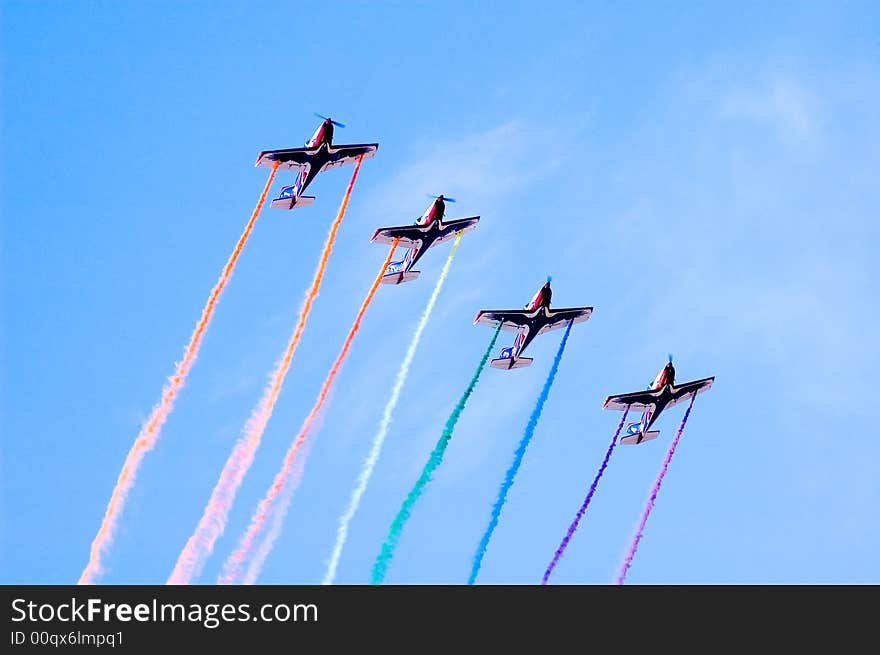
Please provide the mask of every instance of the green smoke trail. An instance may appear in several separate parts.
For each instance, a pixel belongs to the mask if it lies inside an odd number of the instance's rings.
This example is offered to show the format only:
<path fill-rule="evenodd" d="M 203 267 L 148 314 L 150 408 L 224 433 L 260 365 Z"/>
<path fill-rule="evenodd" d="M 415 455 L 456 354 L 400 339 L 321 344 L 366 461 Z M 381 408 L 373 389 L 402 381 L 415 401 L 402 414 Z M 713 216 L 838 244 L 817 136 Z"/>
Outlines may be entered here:
<path fill-rule="evenodd" d="M 410 516 L 413 506 L 420 496 L 433 473 L 439 465 L 452 435 L 453 430 L 468 399 L 473 391 L 484 368 L 497 339 L 501 328 L 500 323 L 494 333 L 465 392 L 459 400 L 448 419 L 442 434 L 413 488 L 409 493 L 392 523 L 385 541 L 374 564 L 371 575 L 371 584 L 380 584 L 384 578 L 400 537 L 403 526 Z"/>
<path fill-rule="evenodd" d="M 454 256 L 462 236 L 460 231 L 457 236 L 426 307 L 418 324 L 398 371 L 391 395 L 385 407 L 379 428 L 364 464 L 356 486 L 347 509 L 341 518 L 337 532 L 337 538 L 323 582 L 326 585 L 332 584 L 335 578 L 338 566 L 347 537 L 349 526 L 356 513 L 379 458 L 386 437 L 390 429 L 392 416 L 400 397 L 423 332 L 428 322 L 450 268 Z"/>

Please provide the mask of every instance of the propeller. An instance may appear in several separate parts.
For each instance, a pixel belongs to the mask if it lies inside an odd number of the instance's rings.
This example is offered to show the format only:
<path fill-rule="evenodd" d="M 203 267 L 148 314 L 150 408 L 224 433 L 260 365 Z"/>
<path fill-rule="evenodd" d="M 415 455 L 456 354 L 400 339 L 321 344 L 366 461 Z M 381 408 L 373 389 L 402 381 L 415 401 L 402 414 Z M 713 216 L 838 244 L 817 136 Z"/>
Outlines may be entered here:
<path fill-rule="evenodd" d="M 442 197 L 445 202 L 451 202 L 455 203 L 457 201 L 453 198 L 447 197 L 442 195 L 442 193 L 439 197 L 438 195 L 427 194 L 428 197 L 432 198 L 437 199 Z"/>
<path fill-rule="evenodd" d="M 671 365 L 673 361 L 673 356 L 670 352 L 668 355 L 668 360 Z"/>
<path fill-rule="evenodd" d="M 330 120 L 330 122 L 334 125 L 338 127 L 345 128 L 345 125 L 341 123 L 331 119 L 316 112 L 315 111 L 314 115 L 324 120 Z"/>
<path fill-rule="evenodd" d="M 549 275 L 547 277 L 547 283 L 551 283 L 552 281 L 552 277 L 553 276 Z"/>

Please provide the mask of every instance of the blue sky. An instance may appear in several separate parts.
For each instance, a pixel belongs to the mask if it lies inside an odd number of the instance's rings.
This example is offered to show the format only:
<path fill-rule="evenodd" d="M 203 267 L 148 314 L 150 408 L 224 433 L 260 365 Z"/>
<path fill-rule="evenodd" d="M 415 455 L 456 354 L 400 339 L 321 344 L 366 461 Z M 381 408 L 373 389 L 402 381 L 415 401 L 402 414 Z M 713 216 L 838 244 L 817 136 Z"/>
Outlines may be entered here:
<path fill-rule="evenodd" d="M 482 215 L 479 229 L 464 237 L 413 366 L 378 467 L 351 530 L 336 582 L 364 584 L 389 525 L 426 459 L 492 333 L 471 323 L 481 308 L 521 307 L 551 274 L 554 306 L 595 306 L 591 320 L 574 328 L 553 389 L 484 561 L 478 583 L 537 583 L 596 472 L 620 414 L 600 410 L 604 396 L 643 388 L 673 352 L 679 380 L 717 375 L 715 387 L 697 400 L 626 581 L 633 583 L 880 583 L 879 448 L 872 424 L 880 277 L 877 260 L 880 140 L 879 12 L 875 3 L 558 3 L 374 2 L 8 3 L 2 5 L 2 454 L 0 478 L 0 582 L 72 583 L 81 572 L 123 459 L 177 359 L 266 178 L 252 163 L 259 150 L 300 146 L 316 127 L 316 110 L 346 123 L 336 142 L 379 141 L 379 152 L 362 170 L 321 291 L 260 450 L 200 581 L 212 583 L 297 432 L 385 253 L 368 239 L 376 227 L 410 222 L 425 209 L 427 192 L 453 195 L 452 216 Z M 288 337 L 350 172 L 334 170 L 314 182 L 315 205 L 289 213 L 265 209 L 221 300 L 195 367 L 156 448 L 144 462 L 107 563 L 107 583 L 164 583 Z M 446 257 L 444 245 L 423 257 L 419 281 L 379 290 L 325 410 L 281 535 L 258 583 L 318 583 L 403 353 Z M 496 494 L 562 335 L 558 331 L 532 344 L 533 367 L 510 372 L 486 370 L 456 429 L 446 457 L 406 526 L 386 583 L 464 583 Z M 660 418 L 661 438 L 638 447 L 618 448 L 552 583 L 611 583 L 684 407 Z M 273 192 L 293 178 L 279 174 Z"/>

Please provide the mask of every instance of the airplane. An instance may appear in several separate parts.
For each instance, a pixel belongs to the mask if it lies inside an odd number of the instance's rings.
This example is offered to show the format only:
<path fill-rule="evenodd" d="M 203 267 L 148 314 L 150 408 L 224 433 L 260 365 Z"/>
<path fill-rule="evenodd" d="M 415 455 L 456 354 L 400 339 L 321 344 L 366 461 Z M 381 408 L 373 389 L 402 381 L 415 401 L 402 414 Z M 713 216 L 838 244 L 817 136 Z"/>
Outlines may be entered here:
<path fill-rule="evenodd" d="M 480 310 L 476 316 L 474 324 L 496 327 L 500 323 L 502 330 L 518 332 L 513 345 L 502 349 L 500 357 L 491 361 L 490 367 L 506 370 L 530 366 L 534 359 L 521 356 L 533 339 L 541 334 L 563 327 L 570 321 L 574 324 L 586 321 L 590 318 L 593 308 L 589 307 L 550 310 L 551 290 L 551 280 L 549 276 L 546 283 L 522 310 Z"/>
<path fill-rule="evenodd" d="M 412 270 L 413 267 L 429 248 L 453 238 L 459 233 L 469 232 L 476 228 L 481 216 L 476 216 L 445 222 L 444 218 L 446 202 L 456 202 L 455 198 L 448 198 L 441 194 L 435 198 L 424 214 L 411 225 L 377 229 L 371 239 L 372 242 L 391 244 L 399 238 L 398 246 L 409 249 L 402 260 L 389 264 L 381 280 L 384 284 L 398 284 L 417 278 L 421 272 Z"/>
<path fill-rule="evenodd" d="M 626 434 L 619 442 L 625 444 L 638 444 L 656 438 L 660 432 L 649 430 L 663 410 L 686 400 L 693 396 L 709 389 L 713 385 L 714 376 L 681 384 L 675 386 L 675 371 L 670 354 L 668 362 L 645 391 L 616 395 L 607 397 L 603 404 L 603 409 L 613 409 L 620 410 L 631 409 L 644 410 L 642 420 L 627 425 Z"/>
<path fill-rule="evenodd" d="M 333 145 L 334 126 L 345 127 L 345 125 L 316 113 L 319 118 L 324 119 L 303 148 L 260 151 L 254 166 L 271 168 L 277 163 L 279 169 L 300 171 L 293 185 L 283 187 L 278 198 L 272 200 L 270 207 L 284 209 L 307 206 L 314 202 L 315 197 L 301 195 L 320 172 L 353 163 L 360 157 L 367 159 L 374 156 L 378 148 L 378 143 L 368 144 Z"/>

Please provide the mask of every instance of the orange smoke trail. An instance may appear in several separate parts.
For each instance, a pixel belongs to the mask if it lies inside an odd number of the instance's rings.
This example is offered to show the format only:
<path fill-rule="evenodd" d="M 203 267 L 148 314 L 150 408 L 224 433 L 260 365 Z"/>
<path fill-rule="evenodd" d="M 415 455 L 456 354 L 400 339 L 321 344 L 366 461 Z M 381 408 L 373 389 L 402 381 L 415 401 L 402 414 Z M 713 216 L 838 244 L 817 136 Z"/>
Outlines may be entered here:
<path fill-rule="evenodd" d="M 225 287 L 246 241 L 249 237 L 267 196 L 277 170 L 277 163 L 272 169 L 254 210 L 207 301 L 184 353 L 184 357 L 163 390 L 160 402 L 155 406 L 149 419 L 140 432 L 127 456 L 114 488 L 99 530 L 91 545 L 89 562 L 78 580 L 78 584 L 94 584 L 97 578 L 103 571 L 101 559 L 111 543 L 118 520 L 126 501 L 128 493 L 133 486 L 138 469 L 145 454 L 153 448 L 159 436 L 161 428 L 173 408 L 174 401 L 195 361 L 205 332 L 212 317 L 217 300 Z"/>
<path fill-rule="evenodd" d="M 223 469 L 197 527 L 181 552 L 167 584 L 190 584 L 191 580 L 199 575 L 207 557 L 212 553 L 216 541 L 224 532 L 230 510 L 237 492 L 252 462 L 264 431 L 271 416 L 293 356 L 299 342 L 314 300 L 317 296 L 338 230 L 346 211 L 347 206 L 361 163 L 359 158 L 335 219 L 331 226 L 311 285 L 306 294 L 295 329 L 284 354 L 273 373 L 262 398 L 246 424 L 243 435 L 238 440 Z"/>
<path fill-rule="evenodd" d="M 290 473 L 298 452 L 323 404 L 338 372 L 359 329 L 362 318 L 373 297 L 390 262 L 399 240 L 395 239 L 376 278 L 362 304 L 339 353 L 323 383 L 313 407 L 303 423 L 299 432 L 287 452 L 283 463 L 266 495 L 259 503 L 246 532 L 241 539 L 237 548 L 228 558 L 218 579 L 218 584 L 231 584 L 241 577 L 241 566 L 250 556 L 254 546 L 254 540 L 263 530 L 270 510 L 277 497 L 284 487 Z"/>

